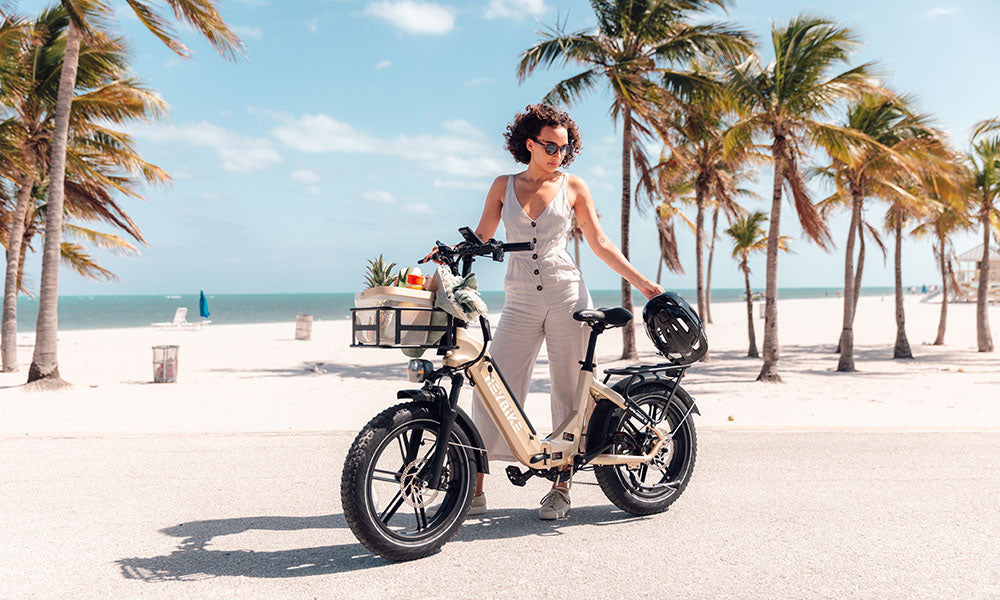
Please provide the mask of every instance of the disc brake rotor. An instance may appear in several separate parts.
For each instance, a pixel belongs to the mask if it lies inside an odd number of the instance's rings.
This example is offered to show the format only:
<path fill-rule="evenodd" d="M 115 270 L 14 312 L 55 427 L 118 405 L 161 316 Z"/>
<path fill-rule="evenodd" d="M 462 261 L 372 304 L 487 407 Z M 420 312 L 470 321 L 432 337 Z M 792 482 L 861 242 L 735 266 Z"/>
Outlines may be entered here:
<path fill-rule="evenodd" d="M 418 476 L 428 461 L 427 459 L 418 459 L 409 463 L 403 470 L 400 477 L 400 487 L 403 501 L 408 505 L 414 508 L 425 508 L 433 503 L 441 491 L 428 488 L 425 482 Z"/>

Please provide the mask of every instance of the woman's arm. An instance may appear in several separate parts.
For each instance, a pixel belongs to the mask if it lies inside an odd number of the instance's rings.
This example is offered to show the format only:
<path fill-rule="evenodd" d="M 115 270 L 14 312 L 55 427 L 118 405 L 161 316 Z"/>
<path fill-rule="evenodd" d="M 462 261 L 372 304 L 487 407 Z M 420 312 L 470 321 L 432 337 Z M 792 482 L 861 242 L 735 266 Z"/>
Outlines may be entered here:
<path fill-rule="evenodd" d="M 486 241 L 493 237 L 501 219 L 501 214 L 504 195 L 507 182 L 507 176 L 503 175 L 496 178 L 488 192 L 479 224 L 475 230 L 476 235 L 482 240 Z M 436 248 L 425 256 L 424 260 L 430 260 L 436 250 Z M 441 264 L 439 260 L 434 262 Z"/>
<path fill-rule="evenodd" d="M 662 287 L 643 276 L 624 256 L 614 243 L 610 241 L 601 227 L 597 217 L 592 197 L 584 181 L 579 177 L 571 175 L 568 184 L 571 192 L 575 198 L 573 208 L 578 223 L 583 232 L 588 244 L 597 257 L 636 288 L 648 299 L 664 292 Z"/>
<path fill-rule="evenodd" d="M 502 206 L 507 184 L 507 176 L 503 175 L 496 178 L 487 194 L 484 207 L 479 224 L 476 228 L 475 232 L 479 238 L 485 241 L 493 238 L 495 234 L 501 219 Z"/>

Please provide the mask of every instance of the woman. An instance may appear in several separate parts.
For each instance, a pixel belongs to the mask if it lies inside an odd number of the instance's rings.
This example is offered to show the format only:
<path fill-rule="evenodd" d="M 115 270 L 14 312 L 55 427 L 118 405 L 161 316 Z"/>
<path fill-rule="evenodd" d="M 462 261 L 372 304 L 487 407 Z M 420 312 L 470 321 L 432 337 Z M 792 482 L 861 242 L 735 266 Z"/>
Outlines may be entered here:
<path fill-rule="evenodd" d="M 505 133 L 506 146 L 516 161 L 528 165 L 521 173 L 498 176 L 490 188 L 476 233 L 482 239 L 492 239 L 502 219 L 509 242 L 532 241 L 536 244 L 533 252 L 510 253 L 505 283 L 505 305 L 489 351 L 517 399 L 523 403 L 527 397 L 533 367 L 543 339 L 546 343 L 550 371 L 552 424 L 559 424 L 572 410 L 580 360 L 584 352 L 585 334 L 583 324 L 573 319 L 573 312 L 590 307 L 590 297 L 579 270 L 566 249 L 574 215 L 593 253 L 650 299 L 664 290 L 638 272 L 607 237 L 600 226 L 590 192 L 581 178 L 559 171 L 570 164 L 582 147 L 577 126 L 566 113 L 544 104 L 528 105 L 526 112 L 517 114 Z M 515 461 L 484 407 L 477 401 L 473 404 L 473 419 L 482 434 L 491 460 Z M 557 482 L 542 501 L 539 516 L 543 519 L 565 518 L 570 508 L 569 480 Z M 470 514 L 483 514 L 487 509 L 481 472 Z"/>

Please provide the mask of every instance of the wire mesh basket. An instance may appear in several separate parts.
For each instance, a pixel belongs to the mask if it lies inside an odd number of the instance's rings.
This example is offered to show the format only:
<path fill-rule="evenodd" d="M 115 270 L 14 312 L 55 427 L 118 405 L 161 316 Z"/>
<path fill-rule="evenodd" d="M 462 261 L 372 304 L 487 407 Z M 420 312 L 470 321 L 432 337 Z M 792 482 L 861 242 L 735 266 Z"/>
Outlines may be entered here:
<path fill-rule="evenodd" d="M 352 347 L 407 348 L 455 348 L 455 318 L 443 310 L 424 307 L 402 307 L 382 306 L 376 307 L 352 308 Z"/>

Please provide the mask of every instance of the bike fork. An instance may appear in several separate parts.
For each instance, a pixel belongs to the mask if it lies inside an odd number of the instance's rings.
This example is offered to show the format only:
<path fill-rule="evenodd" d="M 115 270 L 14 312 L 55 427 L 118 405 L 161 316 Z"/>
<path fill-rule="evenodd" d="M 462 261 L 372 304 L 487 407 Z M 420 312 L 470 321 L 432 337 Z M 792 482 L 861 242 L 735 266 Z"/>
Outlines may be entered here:
<path fill-rule="evenodd" d="M 458 414 L 458 401 L 461 390 L 464 384 L 464 376 L 460 373 L 456 373 L 451 376 L 452 387 L 446 405 L 442 401 L 441 412 L 441 421 L 437 439 L 437 445 L 430 464 L 430 474 L 426 481 L 431 489 L 440 489 L 441 481 L 441 474 L 448 449 L 452 430 Z"/>

